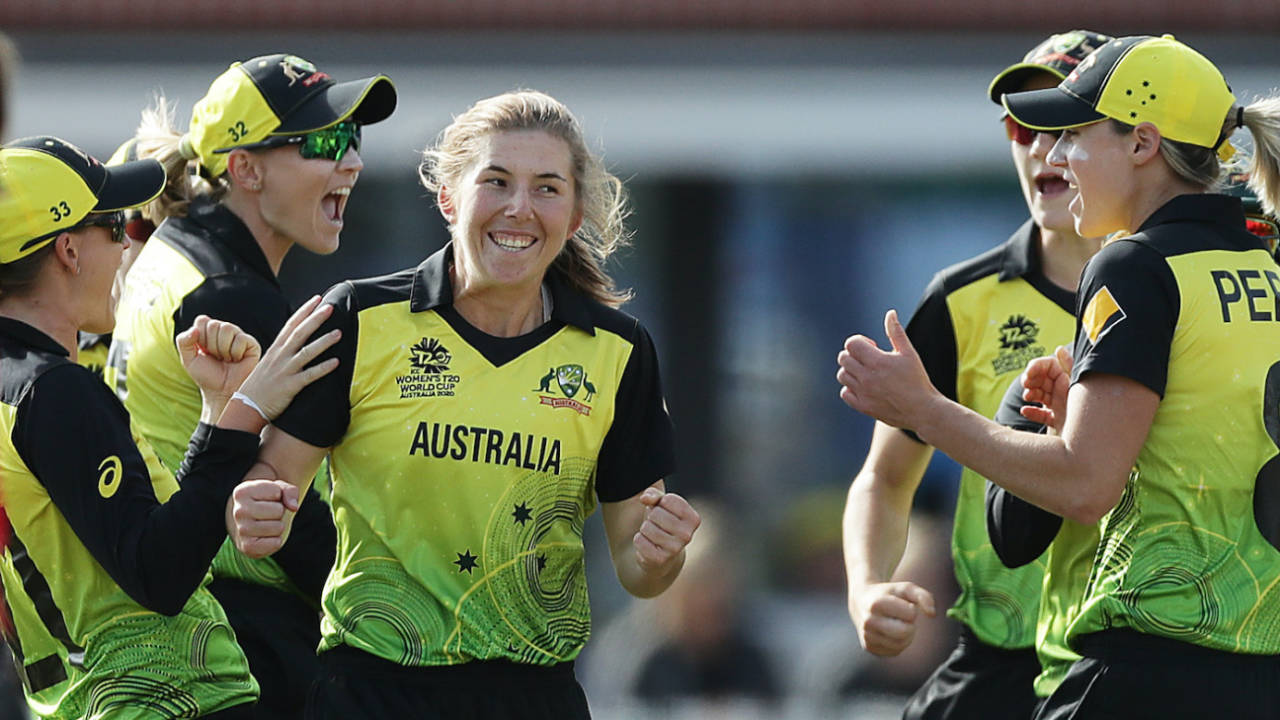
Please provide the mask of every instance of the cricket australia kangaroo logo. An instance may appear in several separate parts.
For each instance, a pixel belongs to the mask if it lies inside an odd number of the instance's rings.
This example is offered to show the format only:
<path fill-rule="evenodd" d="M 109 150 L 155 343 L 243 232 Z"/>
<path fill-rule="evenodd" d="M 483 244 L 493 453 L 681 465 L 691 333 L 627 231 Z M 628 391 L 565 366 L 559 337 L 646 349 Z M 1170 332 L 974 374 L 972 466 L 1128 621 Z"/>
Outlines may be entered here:
<path fill-rule="evenodd" d="M 586 372 L 582 366 L 577 364 L 565 364 L 558 367 L 551 367 L 546 374 L 541 377 L 538 387 L 533 391 L 547 394 L 539 396 L 541 404 L 557 408 L 566 407 L 571 408 L 583 415 L 589 415 L 591 408 L 588 404 L 597 392 L 595 387 L 590 381 Z M 579 392 L 583 392 L 582 400 L 575 399 Z M 552 389 L 553 382 L 558 392 L 559 396 Z"/>

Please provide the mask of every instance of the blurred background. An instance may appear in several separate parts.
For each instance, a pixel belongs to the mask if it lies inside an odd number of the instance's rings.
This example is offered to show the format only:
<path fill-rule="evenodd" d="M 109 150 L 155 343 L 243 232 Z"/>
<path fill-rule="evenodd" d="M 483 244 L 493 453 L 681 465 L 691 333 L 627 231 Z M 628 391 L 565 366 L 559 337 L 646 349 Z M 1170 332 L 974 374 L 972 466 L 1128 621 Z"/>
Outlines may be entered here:
<path fill-rule="evenodd" d="M 219 0 L 0 0 L 0 25 L 22 56 L 9 91 L 9 135 L 58 134 L 104 159 L 134 131 L 140 111 L 158 91 L 177 103 L 181 124 L 213 78 L 232 61 L 277 51 L 301 55 L 340 80 L 383 72 L 398 84 L 399 108 L 389 120 L 367 129 L 361 151 L 366 166 L 348 206 L 341 250 L 326 258 L 295 250 L 283 265 L 282 280 L 297 301 L 339 280 L 412 266 L 446 242 L 445 225 L 415 177 L 419 153 L 452 118 L 475 100 L 519 87 L 543 90 L 568 103 L 633 196 L 635 246 L 617 256 L 612 272 L 637 295 L 627 309 L 650 327 L 659 351 L 667 400 L 678 431 L 679 472 L 667 485 L 693 500 L 707 518 L 680 582 L 659 601 L 631 601 L 614 580 L 599 522 L 589 527 L 588 550 L 595 632 L 577 667 L 597 718 L 896 718 L 904 699 L 952 646 L 954 628 L 944 618 L 930 622 L 908 654 L 889 662 L 862 653 L 845 609 L 839 522 L 848 483 L 863 461 L 872 423 L 840 403 L 834 358 L 849 333 L 883 336 L 882 313 L 893 306 L 908 316 L 933 272 L 1003 241 L 1027 216 L 997 109 L 985 96 L 990 79 L 1048 34 L 1081 27 L 1116 35 L 1173 33 L 1217 62 L 1242 100 L 1280 85 L 1280 4 L 1273 0 L 1028 3 L 1021 0 L 540 0 Z M 902 575 L 933 589 L 942 604 L 954 596 L 949 556 L 950 508 L 959 469 L 939 454 L 921 489 Z"/>

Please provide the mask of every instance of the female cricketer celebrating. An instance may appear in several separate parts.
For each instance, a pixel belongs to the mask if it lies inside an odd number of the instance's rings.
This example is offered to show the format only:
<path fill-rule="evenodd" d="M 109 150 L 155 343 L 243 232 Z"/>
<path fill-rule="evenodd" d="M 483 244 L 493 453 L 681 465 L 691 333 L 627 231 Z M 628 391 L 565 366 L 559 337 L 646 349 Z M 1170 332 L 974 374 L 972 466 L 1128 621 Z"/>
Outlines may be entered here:
<path fill-rule="evenodd" d="M 337 562 L 325 587 L 322 655 L 325 671 L 308 704 L 310 718 L 450 717 L 583 718 L 589 711 L 572 669 L 591 627 L 583 566 L 582 525 L 599 500 L 616 572 L 626 590 L 644 598 L 664 591 L 678 574 L 699 516 L 682 497 L 665 493 L 663 478 L 673 470 L 672 430 L 663 399 L 654 348 L 644 327 L 616 308 L 626 300 L 603 269 L 605 258 L 625 239 L 623 187 L 586 148 L 581 127 L 563 104 L 539 92 L 514 92 L 480 101 L 455 119 L 425 156 L 421 172 L 451 230 L 452 242 L 417 267 L 379 278 L 342 283 L 327 293 L 345 340 L 334 352 L 348 370 L 294 403 L 267 434 L 259 465 L 241 489 L 257 489 L 262 499 L 233 507 L 238 547 L 250 553 L 269 552 L 280 543 L 280 482 L 305 486 L 328 448 L 339 542 Z"/>
<path fill-rule="evenodd" d="M 274 337 L 291 312 L 276 276 L 286 254 L 295 244 L 320 254 L 337 249 L 346 202 L 363 166 L 358 152 L 362 126 L 384 120 L 395 108 L 396 90 L 384 75 L 341 83 L 297 56 L 277 53 L 234 64 L 217 78 L 195 108 L 186 133 L 176 131 L 165 99 L 144 113 L 135 146 L 137 154 L 164 162 L 170 179 L 164 194 L 148 206 L 146 215 L 159 225 L 128 273 L 106 375 L 163 462 L 172 467 L 181 459 L 182 440 L 197 423 L 198 391 L 180 370 L 173 336 L 201 313 L 234 322 L 262 342 Z M 321 589 L 333 560 L 334 530 L 327 506 L 312 492 L 294 527 L 294 541 L 272 559 L 250 561 L 228 544 L 215 560 L 213 592 L 224 607 L 262 689 L 261 716 L 275 720 L 300 716 L 302 698 L 320 669 L 314 652 L 320 637 L 317 611 Z"/>
<path fill-rule="evenodd" d="M 1030 359 L 1070 340 L 1074 326 L 1074 294 L 1083 264 L 1097 251 L 1100 241 L 1077 233 L 1068 207 L 1075 194 L 1047 157 L 1057 135 L 1028 128 L 1007 115 L 1002 119 L 1030 218 L 1004 244 L 936 274 L 907 327 L 933 382 L 950 397 L 985 416 L 993 416 L 1006 389 Z M 961 594 L 947 614 L 962 626 L 957 647 L 914 694 L 903 713 L 908 720 L 981 717 L 1027 719 L 1038 702 L 1032 683 L 1041 669 L 1033 649 L 1037 628 L 1035 608 L 1040 600 L 1045 568 L 1041 562 L 1014 570 L 1002 566 L 988 539 L 983 517 L 984 479 L 967 468 L 960 478 L 951 551 Z M 892 579 L 905 545 L 912 501 L 934 449 L 915 435 L 878 422 L 866 461 L 850 487 L 844 518 L 844 551 L 849 583 L 848 608 L 864 648 L 875 655 L 896 656 L 912 643 L 917 625 L 936 612 L 932 592 L 918 584 Z M 1109 37 L 1083 29 L 1049 36 L 993 79 L 987 95 L 998 105 L 1004 92 L 1053 87 Z"/>
<path fill-rule="evenodd" d="M 1065 632 L 1069 646 L 1082 655 L 1040 711 L 1039 717 L 1268 717 L 1280 675 L 1280 533 L 1273 508 L 1280 432 L 1280 322 L 1280 276 L 1268 249 L 1247 228 L 1239 199 L 1211 193 L 1222 175 L 1221 162 L 1233 153 L 1228 137 L 1239 127 L 1249 127 L 1255 142 L 1250 185 L 1271 214 L 1280 200 L 1280 97 L 1238 106 L 1221 73 L 1203 56 L 1170 36 L 1120 38 L 1102 46 L 1056 88 L 1004 96 L 1005 107 L 1016 120 L 1032 128 L 1064 131 L 1049 158 L 1080 191 L 1071 208 L 1081 235 L 1119 234 L 1087 264 L 1078 296 L 1078 324 L 1070 376 L 1055 357 L 1036 360 L 1026 369 L 1026 399 L 1046 404 L 1023 413 L 1054 428 L 1049 436 L 1007 430 L 943 398 L 929 383 L 892 310 L 885 320 L 893 351 L 883 352 L 864 336 L 851 336 L 839 358 L 842 396 L 848 404 L 895 426 L 914 428 L 927 441 L 1033 504 L 1081 523 L 1099 522 L 1099 543 L 1079 611 Z"/>
<path fill-rule="evenodd" d="M 166 179 L 160 164 L 149 159 L 107 167 L 70 144 L 49 136 L 18 140 L 0 150 L 0 278 L 0 479 L 13 534 L 0 560 L 5 615 L 13 621 L 8 636 L 32 711 L 40 718 L 146 720 L 201 717 L 244 718 L 259 691 L 219 605 L 204 587 L 212 558 L 224 541 L 224 505 L 255 456 L 262 420 L 233 391 L 253 404 L 286 403 L 303 384 L 333 369 L 332 361 L 301 369 L 337 338 L 329 336 L 298 352 L 304 340 L 330 312 L 314 299 L 287 323 L 282 338 L 258 363 L 259 344 L 237 327 L 201 316 L 177 338 L 177 351 L 201 392 L 203 413 L 176 481 L 131 429 L 128 411 L 101 381 L 76 362 L 76 332 L 107 333 L 114 324 L 112 283 L 128 243 L 122 210 L 143 204 L 158 194 Z"/>

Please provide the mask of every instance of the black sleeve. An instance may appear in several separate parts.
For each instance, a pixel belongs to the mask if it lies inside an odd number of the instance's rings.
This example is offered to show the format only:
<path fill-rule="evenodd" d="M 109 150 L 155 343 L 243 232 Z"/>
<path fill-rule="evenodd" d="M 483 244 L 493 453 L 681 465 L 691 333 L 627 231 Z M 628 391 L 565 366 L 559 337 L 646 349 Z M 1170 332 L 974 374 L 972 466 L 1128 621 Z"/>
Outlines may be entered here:
<path fill-rule="evenodd" d="M 321 598 L 324 584 L 334 563 L 336 555 L 336 532 L 330 508 L 323 500 L 313 486 L 308 491 L 293 521 L 288 541 L 281 549 L 271 556 L 304 594 L 318 605 Z"/>
<path fill-rule="evenodd" d="M 335 560 L 336 552 L 336 531 L 329 506 L 323 500 L 313 486 L 308 492 L 292 524 L 289 539 L 272 557 L 299 589 L 318 605 L 320 601 L 324 584 Z M 213 426 L 202 423 L 197 426 L 191 442 L 191 449 L 204 446 L 213 430 Z M 199 457 L 190 451 L 183 459 L 178 475 L 185 478 L 190 471 L 193 459 Z"/>
<path fill-rule="evenodd" d="M 1176 281 L 1164 257 L 1140 241 L 1127 239 L 1113 242 L 1103 248 L 1086 264 L 1077 298 L 1077 335 L 1074 348 L 1073 384 L 1089 372 L 1113 374 L 1137 381 L 1163 397 L 1166 384 L 1170 350 L 1180 305 L 1180 295 Z"/>
<path fill-rule="evenodd" d="M 942 276 L 937 274 L 930 283 L 905 329 L 925 368 L 933 385 L 945 396 L 953 401 L 957 400 L 957 379 L 958 353 L 953 322 L 946 301 L 946 293 Z M 918 436 L 910 429 L 901 430 L 914 440 L 921 442 Z"/>
<path fill-rule="evenodd" d="M 273 421 L 274 425 L 294 437 L 317 447 L 331 447 L 339 442 L 345 433 L 350 420 L 350 392 L 358 335 L 358 305 L 353 287 L 348 283 L 342 283 L 329 289 L 324 296 L 324 302 L 335 305 L 333 313 L 309 340 L 314 339 L 336 328 L 343 332 L 339 341 L 319 356 L 312 364 L 334 357 L 339 358 L 339 365 L 335 370 L 309 385 L 299 392 L 285 411 Z"/>
<path fill-rule="evenodd" d="M 986 522 L 989 539 L 997 555 L 1006 567 L 1015 568 L 1031 562 L 1042 555 L 1056 536 L 1061 526 L 1062 518 L 1025 501 L 987 480 L 985 502 Z M 1019 375 L 1005 393 L 995 418 L 1000 424 L 1022 431 L 1043 432 L 1043 426 L 1022 416 L 1019 409 L 1026 403 L 1022 398 L 1022 381 Z"/>
<path fill-rule="evenodd" d="M 276 288 L 268 285 L 261 279 L 238 275 L 216 275 L 206 279 L 202 284 L 186 296 L 174 312 L 174 336 L 189 329 L 197 316 L 202 314 L 218 320 L 234 323 L 257 340 L 265 352 L 288 319 L 292 312 L 286 297 Z"/>
<path fill-rule="evenodd" d="M 602 444 L 597 465 L 596 493 L 601 502 L 616 502 L 630 498 L 675 471 L 674 431 L 662 391 L 655 348 L 647 331 L 637 321 L 632 338 L 633 348 L 620 382 L 615 403 L 614 420 Z"/>
<path fill-rule="evenodd" d="M 203 427 L 193 437 L 179 490 L 162 504 L 158 501 L 147 469 L 130 433 L 128 413 L 105 385 L 85 369 L 69 364 L 45 372 L 19 402 L 13 436 L 17 450 L 82 543 L 119 586 L 144 607 L 170 616 L 180 611 L 204 577 L 225 536 L 224 511 L 229 494 L 255 461 L 259 438 L 253 434 Z"/>

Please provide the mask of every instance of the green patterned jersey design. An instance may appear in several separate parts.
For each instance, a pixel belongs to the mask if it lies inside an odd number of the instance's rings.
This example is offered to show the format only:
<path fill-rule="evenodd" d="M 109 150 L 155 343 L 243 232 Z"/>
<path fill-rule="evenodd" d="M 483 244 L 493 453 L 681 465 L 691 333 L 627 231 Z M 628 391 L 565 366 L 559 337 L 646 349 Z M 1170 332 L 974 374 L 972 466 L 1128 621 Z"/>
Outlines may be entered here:
<path fill-rule="evenodd" d="M 26 468 L 10 439 L 15 414 L 12 406 L 0 404 L 0 472 L 5 477 L 6 507 L 16 535 L 0 557 L 0 577 L 24 658 L 20 673 L 26 687 L 29 707 L 37 717 L 55 720 L 161 720 L 188 718 L 256 700 L 259 690 L 220 605 L 204 587 L 197 589 L 179 613 L 171 617 L 152 612 L 137 604 L 108 576 L 56 510 L 43 486 Z M 150 473 L 157 498 L 164 501 L 177 491 L 177 483 L 135 429 L 134 439 Z M 61 617 L 66 628 L 50 627 L 52 618 Z M 41 682 L 41 678 L 64 678 L 55 683 Z"/>
<path fill-rule="evenodd" d="M 1049 549 L 1046 559 L 1047 566 L 1037 623 L 1036 650 L 1043 671 L 1034 681 L 1035 694 L 1047 698 L 1061 683 L 1069 669 L 1081 657 L 1067 646 L 1066 636 L 1068 628 L 1078 615 L 1098 546 L 1098 529 L 1096 524 L 1084 525 L 1065 518 Z"/>
<path fill-rule="evenodd" d="M 1079 615 L 1068 629 L 1068 639 L 1118 626 L 1237 654 L 1280 654 L 1280 553 L 1264 536 L 1255 517 L 1255 493 L 1272 489 L 1280 434 L 1280 324 L 1261 308 L 1280 309 L 1256 299 L 1276 296 L 1252 289 L 1247 304 L 1231 305 L 1230 282 L 1248 284 L 1253 277 L 1280 294 L 1280 274 L 1266 251 L 1210 249 L 1163 257 L 1178 292 L 1164 394 L 1119 503 L 1100 521 L 1100 545 Z M 1133 293 L 1117 283 L 1108 290 L 1125 317 L 1094 343 L 1126 343 L 1131 318 L 1145 317 L 1140 300 L 1156 295 L 1144 287 Z M 1076 345 L 1098 354 L 1084 337 Z"/>
<path fill-rule="evenodd" d="M 1002 279 L 994 271 L 947 293 L 946 304 L 955 335 L 956 357 L 956 401 L 989 418 L 994 416 L 1010 383 L 1030 359 L 1069 341 L 1074 331 L 1074 316 L 1022 277 Z M 990 544 L 985 521 L 985 478 L 965 467 L 961 473 L 952 540 L 952 554 L 960 595 L 947 615 L 967 625 L 982 642 L 1005 649 L 1031 648 L 1035 638 L 1037 616 L 1045 570 L 1044 557 L 1017 569 L 1005 568 Z"/>
<path fill-rule="evenodd" d="M 408 312 L 408 302 L 389 302 L 360 310 L 354 374 L 349 390 L 350 420 L 341 439 L 329 452 L 334 517 L 338 535 L 336 561 L 323 597 L 322 650 L 343 644 L 407 666 L 459 664 L 473 660 L 503 659 L 532 665 L 552 665 L 576 658 L 590 633 L 589 606 L 583 560 L 583 522 L 594 510 L 597 454 L 613 422 L 615 396 L 632 348 L 631 342 L 601 327 L 592 335 L 567 326 L 517 357 L 496 367 L 435 311 Z M 566 397 L 538 386 L 548 367 L 581 365 L 592 393 Z"/>

